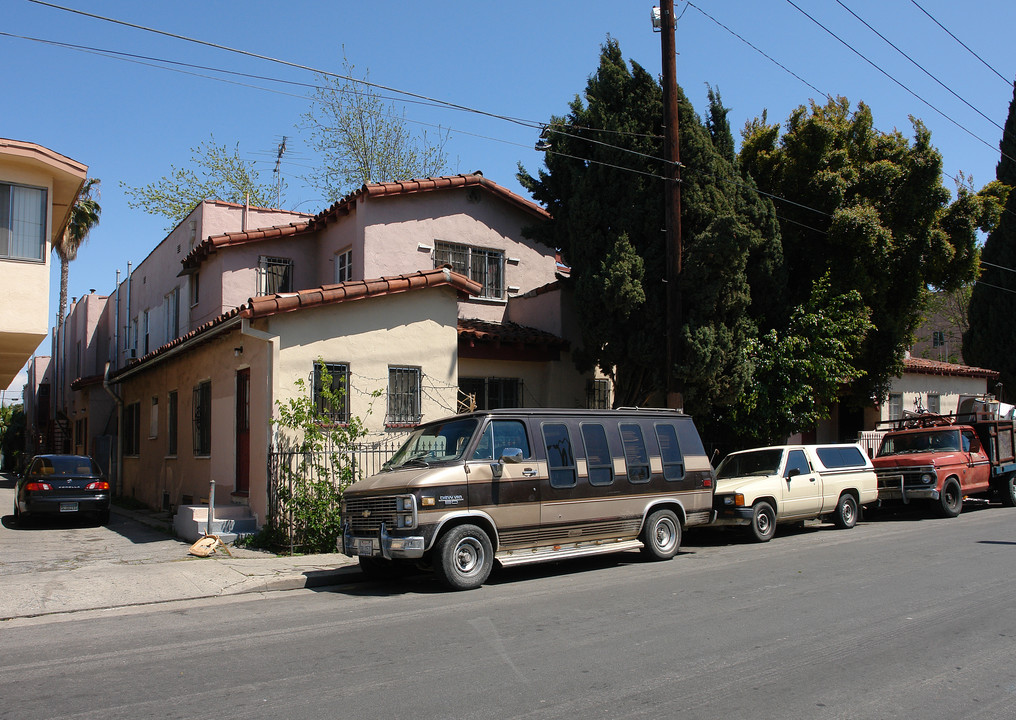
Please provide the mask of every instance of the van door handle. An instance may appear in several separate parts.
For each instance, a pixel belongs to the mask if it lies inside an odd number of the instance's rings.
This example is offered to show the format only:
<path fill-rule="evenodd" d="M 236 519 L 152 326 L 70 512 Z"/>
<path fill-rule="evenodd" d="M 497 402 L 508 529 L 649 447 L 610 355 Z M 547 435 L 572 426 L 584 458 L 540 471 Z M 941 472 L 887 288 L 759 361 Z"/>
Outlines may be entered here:
<path fill-rule="evenodd" d="M 536 469 L 527 468 L 522 471 L 523 477 L 534 477 L 537 473 Z"/>

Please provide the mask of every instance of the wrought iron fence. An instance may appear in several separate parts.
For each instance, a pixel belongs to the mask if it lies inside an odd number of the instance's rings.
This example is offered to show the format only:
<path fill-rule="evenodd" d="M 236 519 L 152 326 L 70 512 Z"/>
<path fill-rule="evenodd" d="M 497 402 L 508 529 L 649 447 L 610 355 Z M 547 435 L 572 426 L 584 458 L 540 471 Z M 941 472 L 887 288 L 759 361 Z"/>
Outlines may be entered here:
<path fill-rule="evenodd" d="M 327 516 L 338 517 L 341 492 L 347 485 L 376 473 L 401 445 L 404 438 L 388 438 L 382 441 L 371 443 L 359 443 L 340 447 L 329 445 L 320 452 L 301 452 L 276 445 L 268 450 L 268 521 L 278 530 L 280 537 L 285 539 L 291 552 L 300 547 L 306 530 L 305 524 L 293 506 L 291 499 L 302 493 L 320 494 L 328 508 L 324 511 Z M 333 529 L 337 535 L 338 526 Z"/>

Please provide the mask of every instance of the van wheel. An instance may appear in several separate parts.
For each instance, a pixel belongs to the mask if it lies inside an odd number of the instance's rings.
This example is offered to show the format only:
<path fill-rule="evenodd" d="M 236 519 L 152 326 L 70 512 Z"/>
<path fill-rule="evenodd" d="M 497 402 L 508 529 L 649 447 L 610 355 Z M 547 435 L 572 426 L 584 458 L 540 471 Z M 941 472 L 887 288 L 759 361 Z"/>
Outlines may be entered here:
<path fill-rule="evenodd" d="M 751 527 L 751 535 L 756 542 L 767 542 L 774 536 L 776 522 L 775 513 L 771 505 L 766 502 L 760 502 L 754 505 Z"/>
<path fill-rule="evenodd" d="M 647 557 L 654 560 L 666 560 L 671 558 L 679 551 L 681 540 L 681 527 L 679 519 L 672 510 L 663 509 L 651 513 L 648 517 L 642 533 L 641 539 L 643 543 L 642 553 Z"/>
<path fill-rule="evenodd" d="M 961 514 L 963 499 L 960 486 L 957 480 L 953 479 L 948 479 L 944 485 L 939 497 L 939 508 L 940 514 L 944 517 L 955 517 Z"/>
<path fill-rule="evenodd" d="M 490 539 L 484 531 L 476 526 L 467 524 L 454 527 L 442 536 L 436 545 L 434 560 L 439 577 L 448 588 L 455 590 L 466 590 L 479 587 L 488 577 L 493 565 L 493 549 Z"/>
<path fill-rule="evenodd" d="M 855 527 L 858 517 L 858 507 L 855 499 L 851 494 L 845 493 L 840 498 L 833 517 L 833 521 L 836 526 L 841 529 L 849 529 Z"/>
<path fill-rule="evenodd" d="M 1000 492 L 1002 504 L 1007 507 L 1016 507 L 1016 473 L 1009 475 L 1002 485 Z"/>

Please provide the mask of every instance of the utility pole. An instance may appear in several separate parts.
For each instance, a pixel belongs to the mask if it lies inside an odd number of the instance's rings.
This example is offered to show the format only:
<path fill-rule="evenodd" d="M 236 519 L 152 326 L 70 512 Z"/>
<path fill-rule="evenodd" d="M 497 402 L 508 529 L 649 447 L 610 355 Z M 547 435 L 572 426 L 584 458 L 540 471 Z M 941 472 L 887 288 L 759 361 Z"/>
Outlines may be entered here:
<path fill-rule="evenodd" d="M 682 270 L 681 189 L 676 63 L 675 16 L 672 0 L 664 0 L 657 16 L 656 7 L 652 15 L 654 27 L 658 24 L 661 33 L 662 79 L 664 98 L 665 156 L 667 163 L 667 178 L 665 182 L 666 284 L 666 380 L 667 394 L 666 405 L 670 408 L 683 408 L 683 383 L 674 376 L 673 366 L 680 361 L 681 355 L 677 334 L 682 322 L 682 306 L 679 280 Z"/>

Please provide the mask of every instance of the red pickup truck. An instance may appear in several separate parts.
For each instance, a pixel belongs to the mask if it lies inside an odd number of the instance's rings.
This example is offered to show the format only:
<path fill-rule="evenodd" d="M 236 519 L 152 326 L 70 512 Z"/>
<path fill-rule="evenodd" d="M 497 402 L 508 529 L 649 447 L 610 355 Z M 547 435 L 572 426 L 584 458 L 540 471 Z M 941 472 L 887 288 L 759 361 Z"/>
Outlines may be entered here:
<path fill-rule="evenodd" d="M 944 517 L 954 517 L 960 514 L 965 496 L 978 496 L 999 499 L 1005 506 L 1016 507 L 1016 458 L 1014 454 L 1014 421 L 998 420 L 992 413 L 976 412 L 962 415 L 917 414 L 883 424 L 891 428 L 883 438 L 878 453 L 872 461 L 877 475 L 880 504 L 918 500 L 932 502 Z"/>

